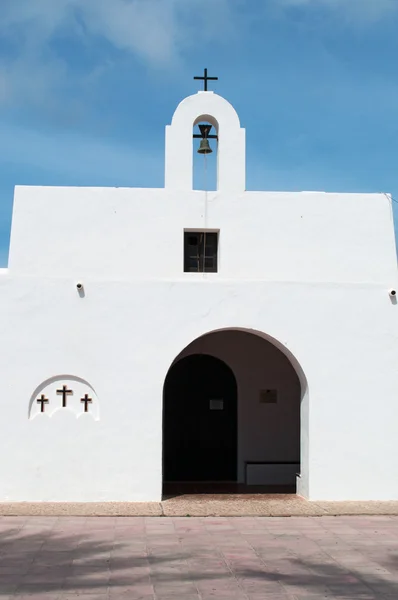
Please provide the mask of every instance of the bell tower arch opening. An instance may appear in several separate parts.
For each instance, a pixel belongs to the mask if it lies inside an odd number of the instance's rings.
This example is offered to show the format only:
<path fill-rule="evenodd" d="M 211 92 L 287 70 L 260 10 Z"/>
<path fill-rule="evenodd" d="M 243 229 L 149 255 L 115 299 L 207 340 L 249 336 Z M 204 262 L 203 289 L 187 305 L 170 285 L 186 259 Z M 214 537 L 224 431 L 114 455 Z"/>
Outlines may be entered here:
<path fill-rule="evenodd" d="M 218 136 L 219 126 L 217 120 L 213 117 L 209 115 L 200 115 L 193 123 L 193 190 L 214 191 L 218 189 Z"/>

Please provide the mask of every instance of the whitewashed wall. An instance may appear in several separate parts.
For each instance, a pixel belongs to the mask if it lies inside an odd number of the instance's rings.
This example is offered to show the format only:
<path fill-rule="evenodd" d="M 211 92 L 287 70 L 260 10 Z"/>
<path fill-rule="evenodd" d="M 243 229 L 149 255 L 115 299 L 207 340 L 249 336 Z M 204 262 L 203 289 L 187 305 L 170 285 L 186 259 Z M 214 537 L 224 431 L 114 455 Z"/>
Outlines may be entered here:
<path fill-rule="evenodd" d="M 198 279 L 197 275 L 183 275 L 183 230 L 191 228 L 220 229 L 220 251 L 219 272 L 215 279 L 309 282 L 372 283 L 392 285 L 396 276 L 396 264 L 391 199 L 379 194 L 272 193 L 249 192 L 238 194 L 213 192 L 110 188 L 62 188 L 16 187 L 9 265 L 10 272 L 21 275 L 75 278 L 79 277 L 112 278 L 127 280 Z"/>
<path fill-rule="evenodd" d="M 383 195 L 244 192 L 244 153 L 231 153 L 232 140 L 245 136 L 237 118 L 224 101 L 201 94 L 182 103 L 168 133 L 166 189 L 16 188 L 8 270 L 0 275 L 0 455 L 0 501 L 119 501 L 160 500 L 162 481 L 162 396 L 164 380 L 172 361 L 196 338 L 212 331 L 231 328 L 253 330 L 275 342 L 295 364 L 305 392 L 301 407 L 301 476 L 299 491 L 313 500 L 398 500 L 397 436 L 398 432 L 397 305 L 390 300 L 389 289 L 398 287 L 391 206 L 391 200 Z M 192 132 L 192 115 L 208 115 L 213 106 L 220 128 L 233 127 L 227 146 L 220 144 L 220 159 L 236 176 L 232 188 L 222 175 L 217 193 L 193 192 L 188 160 L 182 161 L 181 178 L 174 179 L 178 138 L 187 141 Z M 216 275 L 183 274 L 183 228 L 220 228 L 220 270 Z M 95 414 L 81 414 L 78 402 L 68 410 L 55 410 L 50 414 L 32 414 L 31 399 L 37 389 L 53 394 L 52 381 L 62 384 L 63 377 L 70 384 L 76 379 L 95 395 Z M 84 282 L 84 293 L 77 293 L 76 281 Z"/>
<path fill-rule="evenodd" d="M 311 440 L 307 448 L 308 464 L 303 464 L 307 494 L 314 499 L 398 499 L 398 479 L 396 475 L 396 437 L 398 420 L 396 354 L 397 341 L 396 306 L 391 304 L 385 287 L 366 284 L 354 286 L 258 283 L 202 283 L 87 281 L 85 298 L 78 297 L 72 280 L 10 277 L 0 279 L 0 311 L 5 316 L 0 322 L 0 335 L 4 359 L 0 364 L 1 396 L 0 449 L 2 456 L 0 493 L 2 500 L 73 500 L 77 501 L 114 500 L 159 500 L 161 492 L 161 435 L 163 383 L 168 369 L 175 358 L 192 340 L 212 330 L 233 327 L 251 328 L 266 332 L 284 344 L 300 363 L 308 380 L 310 416 L 303 432 Z M 66 373 L 83 378 L 95 389 L 98 398 L 100 419 L 79 419 L 67 412 L 58 412 L 52 417 L 28 419 L 29 401 L 36 387 L 49 378 Z"/>

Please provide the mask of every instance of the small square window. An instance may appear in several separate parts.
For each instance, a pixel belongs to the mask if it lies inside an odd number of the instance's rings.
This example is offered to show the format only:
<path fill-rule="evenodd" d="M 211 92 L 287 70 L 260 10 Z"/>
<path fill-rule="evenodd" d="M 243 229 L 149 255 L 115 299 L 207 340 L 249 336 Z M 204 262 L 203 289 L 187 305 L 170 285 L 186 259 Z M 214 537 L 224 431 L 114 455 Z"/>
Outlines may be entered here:
<path fill-rule="evenodd" d="M 197 232 L 184 232 L 184 272 L 217 272 L 218 268 L 218 232 L 213 232 L 199 231 Z"/>

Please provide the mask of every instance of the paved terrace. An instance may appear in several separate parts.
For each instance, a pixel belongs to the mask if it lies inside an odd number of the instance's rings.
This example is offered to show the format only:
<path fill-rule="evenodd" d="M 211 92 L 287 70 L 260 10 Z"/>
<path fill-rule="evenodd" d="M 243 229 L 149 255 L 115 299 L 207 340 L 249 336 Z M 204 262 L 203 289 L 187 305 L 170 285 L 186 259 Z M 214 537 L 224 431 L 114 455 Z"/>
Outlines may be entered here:
<path fill-rule="evenodd" d="M 398 516 L 382 516 L 294 517 L 240 517 L 162 517 L 0 517 L 0 599 L 4 599 L 99 600 L 104 599 L 159 600 L 308 600 L 313 599 L 346 600 L 398 600 Z"/>

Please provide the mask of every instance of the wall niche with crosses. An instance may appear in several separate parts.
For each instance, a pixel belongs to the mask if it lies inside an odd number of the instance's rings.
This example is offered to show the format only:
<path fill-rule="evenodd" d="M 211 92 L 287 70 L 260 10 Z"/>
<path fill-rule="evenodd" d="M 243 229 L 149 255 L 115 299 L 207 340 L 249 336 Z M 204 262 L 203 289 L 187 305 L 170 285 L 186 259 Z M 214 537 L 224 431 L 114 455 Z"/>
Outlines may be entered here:
<path fill-rule="evenodd" d="M 98 398 L 94 389 L 86 380 L 72 375 L 60 375 L 48 379 L 41 383 L 34 391 L 30 399 L 28 414 L 29 419 L 52 417 L 56 414 L 73 414 L 78 418 L 91 418 L 95 420 L 99 420 L 99 405 Z"/>

